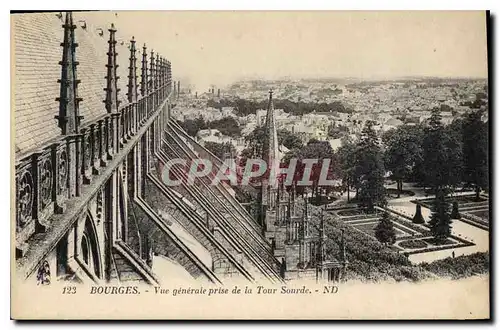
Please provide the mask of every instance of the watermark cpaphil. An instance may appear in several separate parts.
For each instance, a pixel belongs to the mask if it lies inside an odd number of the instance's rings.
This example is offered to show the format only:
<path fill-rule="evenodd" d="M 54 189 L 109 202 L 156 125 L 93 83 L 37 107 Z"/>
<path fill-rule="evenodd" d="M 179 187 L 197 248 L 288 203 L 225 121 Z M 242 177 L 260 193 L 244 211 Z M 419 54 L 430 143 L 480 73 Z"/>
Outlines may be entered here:
<path fill-rule="evenodd" d="M 267 162 L 262 159 L 247 159 L 242 167 L 240 160 L 231 158 L 225 159 L 221 165 L 215 164 L 210 159 L 198 158 L 189 161 L 179 158 L 175 158 L 161 164 L 159 168 L 162 181 L 168 186 L 177 186 L 183 184 L 190 185 L 194 185 L 197 180 L 204 180 L 209 179 L 212 186 L 224 182 L 232 186 L 242 186 L 260 184 L 264 183 L 270 186 L 277 186 L 280 184 L 286 186 L 311 186 L 315 185 L 322 186 L 336 186 L 340 183 L 333 175 L 334 170 L 331 163 L 331 159 L 298 159 L 292 158 L 286 164 L 273 161 Z"/>

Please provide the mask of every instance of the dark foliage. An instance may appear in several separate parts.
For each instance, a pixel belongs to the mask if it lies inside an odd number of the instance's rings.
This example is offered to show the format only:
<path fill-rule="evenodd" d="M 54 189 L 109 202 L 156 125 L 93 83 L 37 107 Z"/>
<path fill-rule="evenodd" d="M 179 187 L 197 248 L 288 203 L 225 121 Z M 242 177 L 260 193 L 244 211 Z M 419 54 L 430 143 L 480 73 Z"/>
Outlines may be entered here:
<path fill-rule="evenodd" d="M 486 252 L 480 252 L 465 256 L 460 256 L 455 258 L 449 257 L 445 259 L 439 260 L 429 263 L 422 263 L 420 266 L 424 269 L 443 277 L 450 277 L 454 279 L 458 279 L 475 275 L 484 274 L 489 272 L 490 262 L 489 254 Z"/>
<path fill-rule="evenodd" d="M 356 173 L 359 178 L 359 193 L 357 196 L 360 205 L 368 209 L 368 211 L 372 211 L 375 206 L 384 206 L 386 202 L 385 196 L 384 179 L 385 171 L 382 158 L 383 154 L 379 145 L 378 138 L 374 130 L 372 121 L 367 121 L 363 129 L 361 138 L 356 150 Z"/>
<path fill-rule="evenodd" d="M 460 212 L 459 214 L 458 203 L 457 201 L 454 201 L 452 205 L 452 209 L 451 216 L 452 219 L 460 219 L 461 217 Z"/>
<path fill-rule="evenodd" d="M 387 212 L 384 212 L 377 225 L 375 228 L 375 236 L 378 240 L 380 242 L 386 245 L 390 245 L 394 244 L 396 240 L 396 236 L 393 224 Z"/>
<path fill-rule="evenodd" d="M 303 102 L 295 102 L 288 100 L 273 99 L 275 109 L 282 109 L 286 112 L 295 115 L 301 115 L 310 113 L 314 111 L 319 112 L 336 112 L 351 113 L 353 109 L 346 108 L 340 101 L 336 101 L 329 103 Z M 268 104 L 268 100 L 263 100 L 259 102 L 237 98 L 233 100 L 229 99 L 222 99 L 218 101 L 209 100 L 208 106 L 221 109 L 223 107 L 234 107 L 236 114 L 240 116 L 246 116 L 250 114 L 255 114 L 258 109 L 266 109 Z"/>
<path fill-rule="evenodd" d="M 444 191 L 438 190 L 434 203 L 432 210 L 431 219 L 429 222 L 431 232 L 434 237 L 436 243 L 438 244 L 444 240 L 451 235 L 451 218 L 449 212 L 449 203 L 445 200 L 445 196 Z"/>
<path fill-rule="evenodd" d="M 412 221 L 417 224 L 421 224 L 425 223 L 425 221 L 422 215 L 421 210 L 421 205 L 417 204 L 416 207 L 416 212 L 414 216 Z"/>

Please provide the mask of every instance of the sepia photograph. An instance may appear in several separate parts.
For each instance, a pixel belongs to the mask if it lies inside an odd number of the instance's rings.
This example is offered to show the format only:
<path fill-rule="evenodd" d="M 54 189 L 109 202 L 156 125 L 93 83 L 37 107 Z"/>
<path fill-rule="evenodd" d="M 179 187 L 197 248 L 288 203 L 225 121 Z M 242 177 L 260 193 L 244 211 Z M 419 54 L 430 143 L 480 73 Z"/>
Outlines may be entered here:
<path fill-rule="evenodd" d="M 134 319 L 147 320 L 208 319 L 441 320 L 490 319 L 490 284 L 491 158 L 488 59 L 489 11 L 109 11 L 11 12 L 11 318 L 18 320 L 45 319 Z"/>

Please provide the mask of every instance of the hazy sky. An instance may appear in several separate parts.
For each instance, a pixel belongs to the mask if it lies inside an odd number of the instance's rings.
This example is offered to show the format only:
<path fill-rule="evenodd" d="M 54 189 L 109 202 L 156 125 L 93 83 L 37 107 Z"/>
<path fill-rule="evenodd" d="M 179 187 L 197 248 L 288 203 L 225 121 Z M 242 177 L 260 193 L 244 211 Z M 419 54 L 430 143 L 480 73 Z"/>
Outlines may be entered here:
<path fill-rule="evenodd" d="M 131 11 L 118 13 L 118 17 L 110 13 L 103 14 L 115 22 L 119 35 L 126 37 L 133 34 L 140 44 L 144 41 L 171 60 L 175 79 L 189 80 L 196 85 L 198 90 L 205 90 L 211 83 L 221 86 L 243 77 L 275 78 L 284 76 L 299 77 L 331 77 L 346 76 L 371 78 L 376 77 L 417 76 L 460 76 L 487 77 L 486 23 L 484 12 L 431 12 L 427 11 L 385 12 L 310 11 L 294 12 L 201 12 Z"/>

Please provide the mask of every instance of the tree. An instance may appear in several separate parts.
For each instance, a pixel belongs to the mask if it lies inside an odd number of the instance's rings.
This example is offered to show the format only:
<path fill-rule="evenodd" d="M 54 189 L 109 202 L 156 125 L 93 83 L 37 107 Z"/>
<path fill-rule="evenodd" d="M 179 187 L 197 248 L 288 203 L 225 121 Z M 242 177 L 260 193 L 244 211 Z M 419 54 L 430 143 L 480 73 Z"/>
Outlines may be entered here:
<path fill-rule="evenodd" d="M 376 133 L 373 128 L 373 121 L 367 121 L 361 135 L 356 154 L 357 167 L 356 172 L 359 173 L 359 192 L 358 201 L 362 207 L 366 208 L 368 212 L 373 212 L 376 205 L 385 205 L 386 201 L 385 197 L 384 178 L 385 171 L 382 159 L 382 153 Z"/>
<path fill-rule="evenodd" d="M 261 157 L 266 130 L 265 126 L 260 126 L 255 128 L 252 132 L 245 137 L 245 141 L 250 149 L 253 150 L 253 156 L 257 157 Z M 284 146 L 290 150 L 302 148 L 304 146 L 299 136 L 285 129 L 281 129 L 277 131 L 278 141 L 279 144 Z"/>
<path fill-rule="evenodd" d="M 441 121 L 441 117 L 439 108 L 433 108 L 429 124 L 425 130 L 425 136 L 423 142 L 423 153 L 425 180 L 425 184 L 433 189 L 435 195 L 440 190 L 448 189 L 457 185 L 461 179 L 462 158 L 461 143 L 454 132 L 449 129 L 445 129 Z"/>
<path fill-rule="evenodd" d="M 236 138 L 241 136 L 241 128 L 239 124 L 234 117 L 225 117 L 219 120 L 215 120 L 207 123 L 207 125 L 211 128 L 217 129 L 223 134 L 231 137 Z"/>
<path fill-rule="evenodd" d="M 418 224 L 424 224 L 425 222 L 425 221 L 422 215 L 421 209 L 421 205 L 419 204 L 417 204 L 416 207 L 416 212 L 413 218 L 412 222 Z"/>
<path fill-rule="evenodd" d="M 386 132 L 383 137 L 386 147 L 384 155 L 384 162 L 386 169 L 392 172 L 392 177 L 397 183 L 398 198 L 402 191 L 402 186 L 403 180 L 409 178 L 416 164 L 422 156 L 422 141 L 423 135 L 418 126 L 410 126 L 404 125 Z"/>
<path fill-rule="evenodd" d="M 200 116 L 194 120 L 188 119 L 183 122 L 179 122 L 180 125 L 190 136 L 195 137 L 196 135 L 200 130 L 208 128 L 207 124 L 204 120 L 203 117 Z"/>
<path fill-rule="evenodd" d="M 445 198 L 445 194 L 441 188 L 437 192 L 432 210 L 431 218 L 429 222 L 431 232 L 434 237 L 435 241 L 439 244 L 444 240 L 451 235 L 451 218 L 449 212 L 449 205 Z"/>
<path fill-rule="evenodd" d="M 476 196 L 476 200 L 480 199 L 479 195 L 481 190 L 488 187 L 488 130 L 487 123 L 484 123 L 481 119 L 482 115 L 482 111 L 476 111 L 468 114 L 465 119 L 463 127 L 463 143 L 464 165 L 464 178 L 466 182 L 475 186 Z"/>
<path fill-rule="evenodd" d="M 280 144 L 284 146 L 290 150 L 303 148 L 302 147 L 304 146 L 299 136 L 285 129 L 281 129 L 277 131 L 279 145 Z"/>
<path fill-rule="evenodd" d="M 312 138 L 302 149 L 298 150 L 297 155 L 298 160 L 297 165 L 296 172 L 301 179 L 305 168 L 304 159 L 314 159 L 318 160 L 317 163 L 312 166 L 310 178 L 312 182 L 312 193 L 314 197 L 318 197 L 319 193 L 319 188 L 325 188 L 328 192 L 334 187 L 328 186 L 323 187 L 319 185 L 319 181 L 324 159 L 330 159 L 330 166 L 329 166 L 327 179 L 331 181 L 336 174 L 332 171 L 336 167 L 334 154 L 330 144 L 326 141 L 320 141 Z"/>
<path fill-rule="evenodd" d="M 249 148 L 244 148 L 240 153 L 239 157 L 238 166 L 239 166 L 244 169 L 246 165 L 247 161 L 247 160 L 252 158 L 253 154 L 252 150 Z"/>
<path fill-rule="evenodd" d="M 446 161 L 445 148 L 443 143 L 444 137 L 444 129 L 442 123 L 442 118 L 438 108 L 434 108 L 432 112 L 429 124 L 425 130 L 425 135 L 423 143 L 423 150 L 425 181 L 426 185 L 433 187 L 433 191 L 436 195 L 437 190 L 446 185 L 446 181 L 443 177 L 444 171 L 443 165 Z"/>
<path fill-rule="evenodd" d="M 395 243 L 396 239 L 396 235 L 394 227 L 389 215 L 387 212 L 383 212 L 382 216 L 379 222 L 375 228 L 375 236 L 379 242 L 385 245 L 391 245 Z"/>
<path fill-rule="evenodd" d="M 245 141 L 248 147 L 252 152 L 252 157 L 262 157 L 263 148 L 263 144 L 265 140 L 265 134 L 266 136 L 265 127 L 263 126 L 258 126 L 249 134 L 245 137 Z"/>
<path fill-rule="evenodd" d="M 346 135 L 348 134 L 349 130 L 347 126 L 339 125 L 337 126 L 334 121 L 330 126 L 329 124 L 327 135 L 331 138 L 336 139 L 341 138 Z"/>
<path fill-rule="evenodd" d="M 336 152 L 336 157 L 339 163 L 340 176 L 342 179 L 342 183 L 347 191 L 347 195 L 348 203 L 350 200 L 350 187 L 358 187 L 357 165 L 356 158 L 356 150 L 357 146 L 353 143 L 347 140 Z"/>
<path fill-rule="evenodd" d="M 221 143 L 208 141 L 204 143 L 204 147 L 210 151 L 216 156 L 221 159 L 222 159 L 226 158 L 224 156 L 229 153 L 230 154 L 234 155 L 235 153 L 235 147 L 229 142 Z"/>
<path fill-rule="evenodd" d="M 452 209 L 451 216 L 452 219 L 460 219 L 461 217 L 460 212 L 459 214 L 458 203 L 457 201 L 454 201 L 452 205 Z"/>
<path fill-rule="evenodd" d="M 447 153 L 447 160 L 445 166 L 446 172 L 448 176 L 448 186 L 454 189 L 462 184 L 464 178 L 463 135 L 463 120 L 459 119 L 460 120 L 455 120 L 449 125 L 445 127 L 445 139 L 444 143 Z"/>

